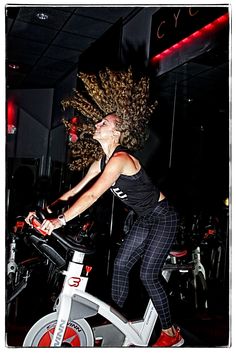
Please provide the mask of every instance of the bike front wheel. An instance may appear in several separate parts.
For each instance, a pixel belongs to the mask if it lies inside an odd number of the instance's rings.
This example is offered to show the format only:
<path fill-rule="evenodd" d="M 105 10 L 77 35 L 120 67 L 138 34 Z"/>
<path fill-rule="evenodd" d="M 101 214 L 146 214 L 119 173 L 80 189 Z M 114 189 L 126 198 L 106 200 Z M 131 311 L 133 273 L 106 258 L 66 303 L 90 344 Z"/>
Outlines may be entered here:
<path fill-rule="evenodd" d="M 45 316 L 36 322 L 31 328 L 27 334 L 25 338 L 23 343 L 23 347 L 50 347 L 56 325 L 57 319 L 57 313 L 53 312 Z M 63 339 L 61 346 L 64 347 L 94 347 L 94 338 L 92 330 L 87 321 L 83 319 L 79 319 L 77 320 L 73 320 L 68 322 Z"/>

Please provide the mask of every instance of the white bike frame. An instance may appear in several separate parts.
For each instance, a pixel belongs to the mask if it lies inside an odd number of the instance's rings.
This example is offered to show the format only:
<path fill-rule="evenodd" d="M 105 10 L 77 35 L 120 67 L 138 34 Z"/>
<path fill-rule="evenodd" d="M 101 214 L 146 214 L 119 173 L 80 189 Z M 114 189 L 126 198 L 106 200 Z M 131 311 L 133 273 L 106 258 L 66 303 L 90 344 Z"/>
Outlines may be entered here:
<path fill-rule="evenodd" d="M 88 274 L 85 276 L 81 276 L 84 266 L 83 262 L 85 254 L 82 252 L 74 251 L 73 260 L 69 262 L 68 269 L 62 272 L 65 276 L 63 287 L 58 299 L 59 299 L 54 309 L 57 311 L 57 322 L 51 343 L 51 347 L 60 347 L 63 341 L 63 337 L 69 320 L 74 319 L 90 317 L 97 313 L 104 317 L 111 323 L 109 330 L 107 332 L 107 325 L 98 326 L 93 328 L 95 339 L 107 337 L 109 336 L 109 341 L 112 341 L 112 331 L 115 330 L 114 337 L 115 338 L 117 330 L 121 333 L 121 346 L 131 346 L 131 345 L 144 347 L 148 345 L 155 324 L 158 316 L 151 300 L 149 300 L 143 319 L 132 322 L 127 320 L 118 312 L 110 306 L 92 295 L 86 292 L 86 288 L 88 280 Z M 79 314 L 79 304 L 82 304 L 87 309 L 84 314 Z"/>

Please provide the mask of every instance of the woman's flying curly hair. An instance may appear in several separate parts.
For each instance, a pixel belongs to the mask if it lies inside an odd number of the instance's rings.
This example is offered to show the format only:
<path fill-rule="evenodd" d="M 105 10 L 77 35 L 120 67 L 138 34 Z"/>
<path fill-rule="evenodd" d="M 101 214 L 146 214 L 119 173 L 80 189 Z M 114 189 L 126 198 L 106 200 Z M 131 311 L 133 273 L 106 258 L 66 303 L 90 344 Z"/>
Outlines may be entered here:
<path fill-rule="evenodd" d="M 71 170 L 80 170 L 91 164 L 94 160 L 98 160 L 103 154 L 100 144 L 92 138 L 96 123 L 101 120 L 107 115 L 113 113 L 119 117 L 117 124 L 117 128 L 121 133 L 121 139 L 120 143 L 124 146 L 133 151 L 141 149 L 148 136 L 148 124 L 151 116 L 157 104 L 157 100 L 151 105 L 149 101 L 149 80 L 148 76 L 135 77 L 130 67 L 127 71 L 116 71 L 106 68 L 97 74 L 79 73 L 78 76 L 83 84 L 84 89 L 78 90 L 74 90 L 74 95 L 61 101 L 64 109 L 72 107 L 83 116 L 76 125 L 78 140 L 74 142 L 70 142 L 70 148 L 73 162 L 69 166 Z M 67 131 L 71 130 L 71 123 L 64 120 Z"/>

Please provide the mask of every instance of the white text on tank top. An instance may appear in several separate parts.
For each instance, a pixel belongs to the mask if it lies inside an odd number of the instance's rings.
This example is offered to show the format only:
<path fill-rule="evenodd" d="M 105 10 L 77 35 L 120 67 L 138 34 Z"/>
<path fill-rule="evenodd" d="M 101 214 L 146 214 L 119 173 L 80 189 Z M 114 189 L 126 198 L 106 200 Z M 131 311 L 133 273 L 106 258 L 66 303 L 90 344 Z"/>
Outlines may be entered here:
<path fill-rule="evenodd" d="M 112 187 L 115 186 L 115 181 L 113 184 L 110 189 L 113 193 L 115 195 L 121 199 L 127 200 L 128 198 L 127 194 L 125 193 L 121 190 L 120 189 L 119 187 L 113 188 Z"/>

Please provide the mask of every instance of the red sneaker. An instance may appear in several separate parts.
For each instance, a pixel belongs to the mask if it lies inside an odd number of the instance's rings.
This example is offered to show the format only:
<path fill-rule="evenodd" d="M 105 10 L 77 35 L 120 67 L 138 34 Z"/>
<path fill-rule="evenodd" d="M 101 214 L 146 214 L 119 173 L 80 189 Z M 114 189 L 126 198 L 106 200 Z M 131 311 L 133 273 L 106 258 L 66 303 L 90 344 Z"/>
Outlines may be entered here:
<path fill-rule="evenodd" d="M 176 332 L 174 336 L 171 336 L 162 331 L 160 336 L 156 342 L 151 346 L 153 347 L 177 347 L 181 346 L 184 342 L 184 340 L 181 335 L 180 332 L 180 328 L 176 328 Z"/>

